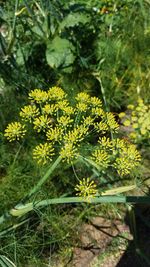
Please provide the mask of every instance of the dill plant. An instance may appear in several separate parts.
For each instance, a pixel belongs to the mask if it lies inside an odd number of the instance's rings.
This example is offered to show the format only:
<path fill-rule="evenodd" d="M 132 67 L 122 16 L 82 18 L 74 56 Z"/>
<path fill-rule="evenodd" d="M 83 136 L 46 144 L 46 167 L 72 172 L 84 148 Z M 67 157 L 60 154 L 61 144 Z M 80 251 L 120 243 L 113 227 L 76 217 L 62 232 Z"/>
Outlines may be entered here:
<path fill-rule="evenodd" d="M 22 108 L 19 114 L 18 122 L 13 122 L 9 124 L 5 130 L 5 136 L 9 142 L 25 138 L 25 134 L 32 129 L 31 136 L 37 140 L 37 144 L 33 149 L 33 157 L 39 165 L 44 165 L 48 166 L 51 161 L 52 163 L 48 171 L 45 175 L 29 193 L 30 196 L 39 190 L 42 185 L 49 177 L 56 167 L 60 164 L 64 165 L 68 164 L 73 166 L 80 162 L 83 168 L 87 165 L 91 168 L 90 178 L 76 176 L 77 180 L 74 185 L 75 190 L 79 189 L 79 195 L 84 198 L 97 195 L 98 190 L 101 186 L 101 177 L 105 177 L 105 181 L 109 180 L 110 175 L 114 177 L 122 177 L 131 175 L 134 169 L 139 166 L 140 160 L 140 154 L 136 149 L 135 145 L 126 140 L 118 138 L 118 134 L 119 126 L 113 113 L 104 111 L 101 100 L 84 92 L 78 93 L 72 101 L 69 101 L 68 96 L 62 88 L 55 86 L 46 91 L 39 89 L 32 90 L 29 94 L 28 100 L 28 104 Z M 95 186 L 95 181 L 97 184 L 97 189 Z M 33 131 L 35 135 L 33 137 Z"/>

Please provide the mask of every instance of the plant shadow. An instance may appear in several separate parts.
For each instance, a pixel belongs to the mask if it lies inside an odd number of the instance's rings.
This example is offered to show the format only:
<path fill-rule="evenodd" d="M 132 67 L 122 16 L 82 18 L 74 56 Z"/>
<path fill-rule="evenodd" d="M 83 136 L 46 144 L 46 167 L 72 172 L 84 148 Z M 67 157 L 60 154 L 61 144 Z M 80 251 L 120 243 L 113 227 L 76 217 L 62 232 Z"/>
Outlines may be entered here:
<path fill-rule="evenodd" d="M 126 250 L 116 266 L 117 267 L 149 267 L 150 265 L 150 204 L 148 205 L 136 205 L 132 211 L 132 216 L 133 214 L 134 218 L 132 217 L 135 222 L 133 228 L 133 222 L 129 214 L 126 215 L 126 224 L 128 224 L 130 228 L 130 230 L 134 238 L 133 241 L 130 241 L 128 246 Z"/>

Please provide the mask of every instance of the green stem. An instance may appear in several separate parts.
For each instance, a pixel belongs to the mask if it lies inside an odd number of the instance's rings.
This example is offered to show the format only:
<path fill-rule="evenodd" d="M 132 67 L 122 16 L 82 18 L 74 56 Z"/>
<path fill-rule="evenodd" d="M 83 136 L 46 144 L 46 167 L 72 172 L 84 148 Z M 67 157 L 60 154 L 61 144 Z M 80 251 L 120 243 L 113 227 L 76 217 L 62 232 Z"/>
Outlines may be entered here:
<path fill-rule="evenodd" d="M 27 196 L 27 200 L 29 198 L 40 189 L 40 187 L 44 184 L 55 169 L 61 161 L 61 157 L 59 156 L 53 164 L 47 171 L 45 174 L 39 181 L 31 190 L 28 194 Z"/>
<path fill-rule="evenodd" d="M 150 197 L 144 196 L 112 196 L 108 195 L 106 196 L 92 197 L 88 200 L 81 197 L 68 197 L 60 198 L 48 199 L 37 202 L 33 202 L 25 204 L 19 204 L 8 212 L 0 217 L 0 224 L 1 224 L 5 221 L 10 219 L 13 217 L 20 217 L 35 209 L 50 205 L 56 204 L 60 204 L 85 203 L 91 204 L 106 203 L 124 203 L 137 204 L 135 203 L 149 204 L 150 202 Z"/>

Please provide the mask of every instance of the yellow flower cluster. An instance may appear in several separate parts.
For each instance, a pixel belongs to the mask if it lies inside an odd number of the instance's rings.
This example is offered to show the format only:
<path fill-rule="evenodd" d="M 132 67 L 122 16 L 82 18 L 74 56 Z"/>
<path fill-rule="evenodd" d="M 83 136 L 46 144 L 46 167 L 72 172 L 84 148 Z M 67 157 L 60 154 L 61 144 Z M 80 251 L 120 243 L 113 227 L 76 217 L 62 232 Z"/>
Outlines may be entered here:
<path fill-rule="evenodd" d="M 66 96 L 65 92 L 59 87 L 55 86 L 51 88 L 50 88 L 48 92 L 48 96 L 50 100 L 61 100 L 65 98 Z"/>
<path fill-rule="evenodd" d="M 82 125 L 78 126 L 72 130 L 71 131 L 67 131 L 69 132 L 65 135 L 64 139 L 66 143 L 71 143 L 75 145 L 76 145 L 80 142 L 83 141 L 84 138 L 88 130 L 87 128 Z"/>
<path fill-rule="evenodd" d="M 18 139 L 23 138 L 26 132 L 25 125 L 24 125 L 19 122 L 12 122 L 14 123 L 10 123 L 5 130 L 5 132 L 4 136 L 11 142 L 16 140 L 20 140 Z"/>
<path fill-rule="evenodd" d="M 40 89 L 36 89 L 32 90 L 29 94 L 29 99 L 33 102 L 38 103 L 42 103 L 47 101 L 48 100 L 48 96 L 47 92 L 44 91 Z"/>
<path fill-rule="evenodd" d="M 83 92 L 79 93 L 78 93 L 75 99 L 79 102 L 82 103 L 89 103 L 90 99 L 90 97 L 87 93 Z"/>
<path fill-rule="evenodd" d="M 125 142 L 123 147 L 119 149 L 118 153 L 118 157 L 117 157 L 113 166 L 117 169 L 118 174 L 121 176 L 130 174 L 133 169 L 137 166 L 138 166 L 141 159 L 141 157 L 139 153 L 136 149 L 135 145 L 131 144 L 127 142 Z"/>
<path fill-rule="evenodd" d="M 56 104 L 46 104 L 42 109 L 43 113 L 49 115 L 55 115 L 58 109 L 58 108 Z"/>
<path fill-rule="evenodd" d="M 97 195 L 98 191 L 96 188 L 98 186 L 93 182 L 95 181 L 90 181 L 90 178 L 83 178 L 83 180 L 80 180 L 78 185 L 76 185 L 75 190 L 77 191 L 77 195 L 84 199 L 85 200 L 89 202 L 90 202 L 91 198 L 95 197 Z"/>
<path fill-rule="evenodd" d="M 48 129 L 47 134 L 46 132 L 47 139 L 48 141 L 55 142 L 60 141 L 62 140 L 63 130 L 63 129 L 57 126 L 56 127 Z"/>
<path fill-rule="evenodd" d="M 123 113 L 123 112 L 119 114 L 119 116 L 122 120 L 124 126 L 127 126 L 131 128 L 130 138 L 131 137 L 136 143 L 140 142 L 144 139 L 145 139 L 149 140 L 150 136 L 150 105 L 145 105 L 142 99 L 140 98 L 139 98 L 135 107 L 133 105 L 129 105 L 126 107 L 130 110 L 130 114 Z"/>
<path fill-rule="evenodd" d="M 105 150 L 100 149 L 96 149 L 92 154 L 91 158 L 98 166 L 99 167 L 101 168 L 99 169 L 104 169 L 108 168 L 110 162 L 109 155 Z"/>
<path fill-rule="evenodd" d="M 94 107 L 100 107 L 98 108 L 102 107 L 102 101 L 98 98 L 94 96 L 95 97 L 91 97 L 90 100 L 90 104 Z"/>
<path fill-rule="evenodd" d="M 85 103 L 79 102 L 76 106 L 77 110 L 81 112 L 86 112 L 88 108 L 88 105 Z"/>
<path fill-rule="evenodd" d="M 114 115 L 110 112 L 106 112 L 106 122 L 109 127 L 109 129 L 115 132 L 119 129 L 119 125 L 116 121 Z"/>
<path fill-rule="evenodd" d="M 91 156 L 91 160 L 95 163 L 99 169 L 106 169 L 111 166 L 111 167 L 115 168 L 120 176 L 122 176 L 130 174 L 133 169 L 138 166 L 141 159 L 141 157 L 139 153 L 136 149 L 135 145 L 134 145 L 130 143 L 125 140 L 117 139 L 119 138 L 113 139 L 111 142 L 110 138 L 103 137 L 98 139 L 99 147 L 93 152 Z"/>
<path fill-rule="evenodd" d="M 27 128 L 30 130 L 32 126 L 35 131 L 35 137 L 37 132 L 41 134 L 42 140 L 46 140 L 44 144 L 38 144 L 33 151 L 33 158 L 36 159 L 39 164 L 45 164 L 52 159 L 52 156 L 57 153 L 62 159 L 68 163 L 72 163 L 73 161 L 77 160 L 80 155 L 89 159 L 89 161 L 94 162 L 99 171 L 104 171 L 108 169 L 112 169 L 120 175 L 127 175 L 139 164 L 140 156 L 135 147 L 129 143 L 114 136 L 113 140 L 110 139 L 110 132 L 117 132 L 119 126 L 115 119 L 115 116 L 110 112 L 105 112 L 102 108 L 102 103 L 99 98 L 91 96 L 84 92 L 78 93 L 74 100 L 72 99 L 70 103 L 65 92 L 59 87 L 52 87 L 47 92 L 40 89 L 32 90 L 29 94 L 29 98 L 30 104 L 23 107 L 20 112 L 20 117 L 24 124 L 20 122 L 15 122 L 8 125 L 5 131 L 5 136 L 10 142 L 24 137 Z M 93 149 L 90 155 L 88 154 L 91 149 L 91 139 L 89 138 L 92 133 Z M 84 180 L 84 186 L 90 183 Z M 143 108 L 143 104 L 139 102 L 139 106 Z M 134 123 L 138 123 L 137 122 L 134 117 Z M 101 137 L 101 133 L 106 136 Z M 141 112 L 139 108 L 137 112 Z M 27 122 L 27 126 L 23 125 Z"/>
<path fill-rule="evenodd" d="M 105 149 L 110 148 L 111 150 L 112 146 L 112 140 L 111 142 L 110 138 L 108 138 L 104 136 L 105 137 L 99 138 L 98 143 Z"/>
<path fill-rule="evenodd" d="M 39 117 L 35 118 L 34 122 L 33 120 L 34 128 L 37 132 L 46 131 L 46 129 L 48 129 L 52 124 L 52 119 L 50 118 L 46 115 L 42 115 Z"/>
<path fill-rule="evenodd" d="M 52 145 L 53 144 L 47 143 L 43 144 L 39 144 L 38 147 L 37 145 L 33 151 L 33 158 L 36 159 L 39 164 L 43 164 L 43 165 L 47 163 L 47 161 L 52 161 L 52 157 L 54 154 L 54 149 Z"/>
<path fill-rule="evenodd" d="M 59 127 L 65 128 L 70 126 L 70 125 L 73 121 L 74 120 L 69 117 L 71 116 L 63 116 L 65 115 L 61 116 L 61 117 L 57 119 L 57 121 L 59 125 Z"/>
<path fill-rule="evenodd" d="M 26 121 L 27 121 L 31 122 L 33 118 L 39 115 L 39 109 L 34 105 L 27 105 L 29 106 L 25 106 L 21 109 L 20 116 Z"/>
<path fill-rule="evenodd" d="M 71 143 L 65 143 L 64 146 L 63 145 L 60 151 L 60 155 L 64 162 L 65 159 L 68 162 L 66 163 L 71 163 L 76 159 L 77 159 L 79 155 L 78 152 L 77 148 L 74 144 L 70 142 Z"/>

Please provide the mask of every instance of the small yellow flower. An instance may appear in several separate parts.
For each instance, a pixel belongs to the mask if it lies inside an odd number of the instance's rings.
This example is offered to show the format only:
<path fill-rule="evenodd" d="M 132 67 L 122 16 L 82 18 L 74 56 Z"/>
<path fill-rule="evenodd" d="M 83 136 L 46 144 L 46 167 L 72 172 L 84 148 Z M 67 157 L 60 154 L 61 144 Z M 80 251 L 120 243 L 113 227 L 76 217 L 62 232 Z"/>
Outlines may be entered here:
<path fill-rule="evenodd" d="M 86 112 L 88 109 L 88 105 L 85 103 L 80 102 L 78 103 L 77 103 L 76 107 L 77 111 L 84 112 Z"/>
<path fill-rule="evenodd" d="M 131 104 L 127 106 L 127 108 L 133 110 L 135 108 L 133 104 L 132 106 Z"/>
<path fill-rule="evenodd" d="M 57 119 L 57 121 L 60 127 L 66 128 L 66 127 L 70 126 L 69 123 L 70 125 L 73 121 L 74 120 L 69 117 L 71 116 L 61 116 L 61 117 Z"/>
<path fill-rule="evenodd" d="M 51 128 L 48 130 L 46 134 L 48 142 L 49 141 L 54 141 L 54 142 L 62 140 L 63 136 L 63 129 L 59 127 L 54 127 L 56 128 Z"/>
<path fill-rule="evenodd" d="M 79 92 L 75 98 L 78 102 L 81 102 L 88 103 L 90 99 L 90 97 L 87 93 L 83 92 L 80 92 L 80 94 Z"/>
<path fill-rule="evenodd" d="M 29 106 L 25 106 L 21 109 L 20 116 L 26 121 L 27 121 L 31 122 L 33 118 L 37 116 L 38 114 L 39 116 L 39 109 L 34 105 L 27 105 Z"/>
<path fill-rule="evenodd" d="M 86 116 L 88 117 L 83 117 L 82 125 L 86 127 L 88 127 L 92 125 L 93 125 L 94 121 L 94 119 L 90 116 Z"/>
<path fill-rule="evenodd" d="M 65 98 L 66 96 L 66 95 L 62 88 L 55 86 L 49 89 L 48 94 L 49 100 L 61 100 Z"/>
<path fill-rule="evenodd" d="M 11 142 L 15 140 L 19 140 L 19 139 L 23 138 L 26 132 L 25 127 L 25 125 L 24 125 L 19 122 L 15 122 L 8 124 L 7 129 L 6 127 L 4 136 L 10 141 L 8 142 Z"/>
<path fill-rule="evenodd" d="M 119 124 L 116 122 L 115 117 L 111 112 L 106 112 L 106 117 L 105 117 L 107 125 L 109 126 L 110 130 L 114 131 L 115 133 L 119 128 Z"/>
<path fill-rule="evenodd" d="M 119 175 L 122 176 L 130 174 L 132 167 L 131 169 L 131 165 L 127 158 L 117 158 L 116 161 L 113 166 L 115 167 L 113 168 L 116 168 Z"/>
<path fill-rule="evenodd" d="M 100 168 L 105 169 L 108 167 L 110 162 L 110 158 L 108 154 L 105 150 L 101 149 L 96 149 L 98 150 L 95 150 L 92 154 L 91 158 Z"/>
<path fill-rule="evenodd" d="M 46 104 L 42 109 L 43 113 L 49 115 L 47 114 L 51 115 L 56 113 L 58 109 L 59 108 L 55 105 L 57 104 Z"/>
<path fill-rule="evenodd" d="M 82 198 L 87 201 L 90 201 L 90 199 L 96 196 L 98 192 L 99 191 L 95 188 L 97 187 L 95 183 L 93 182 L 95 181 L 90 181 L 90 178 L 83 178 L 83 180 L 80 180 L 78 185 L 76 185 L 75 190 L 77 191 L 76 195 L 80 196 Z"/>
<path fill-rule="evenodd" d="M 68 108 L 69 104 L 68 100 L 64 99 L 63 100 L 59 100 L 57 103 L 57 107 L 62 110 L 64 110 L 67 106 Z"/>
<path fill-rule="evenodd" d="M 65 114 L 66 115 L 70 115 L 74 114 L 75 110 L 74 111 L 73 107 L 69 106 L 63 106 L 65 107 L 61 108 L 62 110 Z M 58 104 L 59 106 L 59 103 Z"/>
<path fill-rule="evenodd" d="M 71 163 L 73 160 L 77 159 L 79 155 L 77 150 L 77 146 L 76 148 L 72 143 L 67 143 L 61 148 L 60 153 L 60 155 L 63 160 L 67 161 L 67 163 Z"/>
<path fill-rule="evenodd" d="M 44 91 L 40 89 L 36 89 L 32 90 L 29 94 L 29 99 L 34 102 L 38 103 L 42 103 L 47 101 L 48 100 L 48 96 L 47 92 Z"/>
<path fill-rule="evenodd" d="M 122 118 L 126 116 L 125 112 L 121 112 L 119 115 L 119 118 Z"/>
<path fill-rule="evenodd" d="M 94 126 L 98 133 L 99 132 L 106 133 L 104 132 L 108 131 L 108 129 L 109 129 L 107 124 L 104 122 L 100 121 L 99 123 L 95 123 Z"/>
<path fill-rule="evenodd" d="M 133 129 L 135 129 L 139 127 L 138 123 L 133 123 L 132 126 Z"/>
<path fill-rule="evenodd" d="M 116 138 L 112 140 L 113 150 L 117 150 L 124 149 L 126 146 L 126 140 L 117 138 Z"/>
<path fill-rule="evenodd" d="M 50 117 L 49 119 L 47 115 L 42 115 L 39 117 L 34 119 L 36 120 L 33 121 L 34 127 L 34 129 L 38 131 L 36 132 L 39 132 L 44 131 L 52 125 L 52 120 Z"/>
<path fill-rule="evenodd" d="M 87 133 L 88 129 L 82 125 L 81 125 L 79 126 L 78 126 L 72 130 L 67 133 L 64 138 L 65 142 L 74 144 L 74 145 L 79 143 L 79 142 L 83 141 L 84 138 Z"/>
<path fill-rule="evenodd" d="M 101 117 L 104 116 L 104 112 L 102 108 L 98 107 L 93 107 L 91 110 L 91 114 L 97 117 Z"/>
<path fill-rule="evenodd" d="M 130 120 L 125 120 L 123 123 L 123 125 L 128 127 L 128 126 L 132 125 L 131 124 Z"/>
<path fill-rule="evenodd" d="M 137 118 L 139 125 L 142 125 L 145 120 L 144 116 L 140 117 L 139 116 L 139 120 L 137 116 Z"/>
<path fill-rule="evenodd" d="M 111 142 L 110 138 L 108 138 L 104 136 L 105 137 L 99 138 L 98 143 L 100 143 L 101 146 L 106 149 L 108 148 L 111 149 L 112 147 L 112 140 Z"/>
<path fill-rule="evenodd" d="M 143 105 L 144 103 L 142 98 L 138 98 L 138 100 L 137 101 L 139 105 Z"/>
<path fill-rule="evenodd" d="M 38 147 L 37 145 L 33 151 L 33 158 L 37 160 L 38 164 L 43 164 L 43 165 L 47 163 L 48 161 L 52 161 L 52 157 L 54 154 L 54 149 L 52 145 L 53 144 L 46 143 L 44 144 L 39 144 Z"/>
<path fill-rule="evenodd" d="M 102 101 L 98 98 L 94 96 L 95 97 L 91 97 L 90 100 L 90 104 L 94 107 L 101 107 L 102 105 Z"/>
<path fill-rule="evenodd" d="M 138 120 L 138 117 L 134 116 L 132 116 L 131 119 L 134 123 L 135 122 Z"/>
<path fill-rule="evenodd" d="M 140 111 L 142 111 L 143 107 L 139 106 L 138 106 L 134 109 L 139 112 Z"/>
<path fill-rule="evenodd" d="M 147 131 L 145 128 L 141 128 L 140 131 L 142 135 L 146 135 Z"/>
<path fill-rule="evenodd" d="M 130 139 L 136 139 L 137 138 L 137 134 L 134 132 L 133 132 L 128 135 L 132 138 Z"/>

